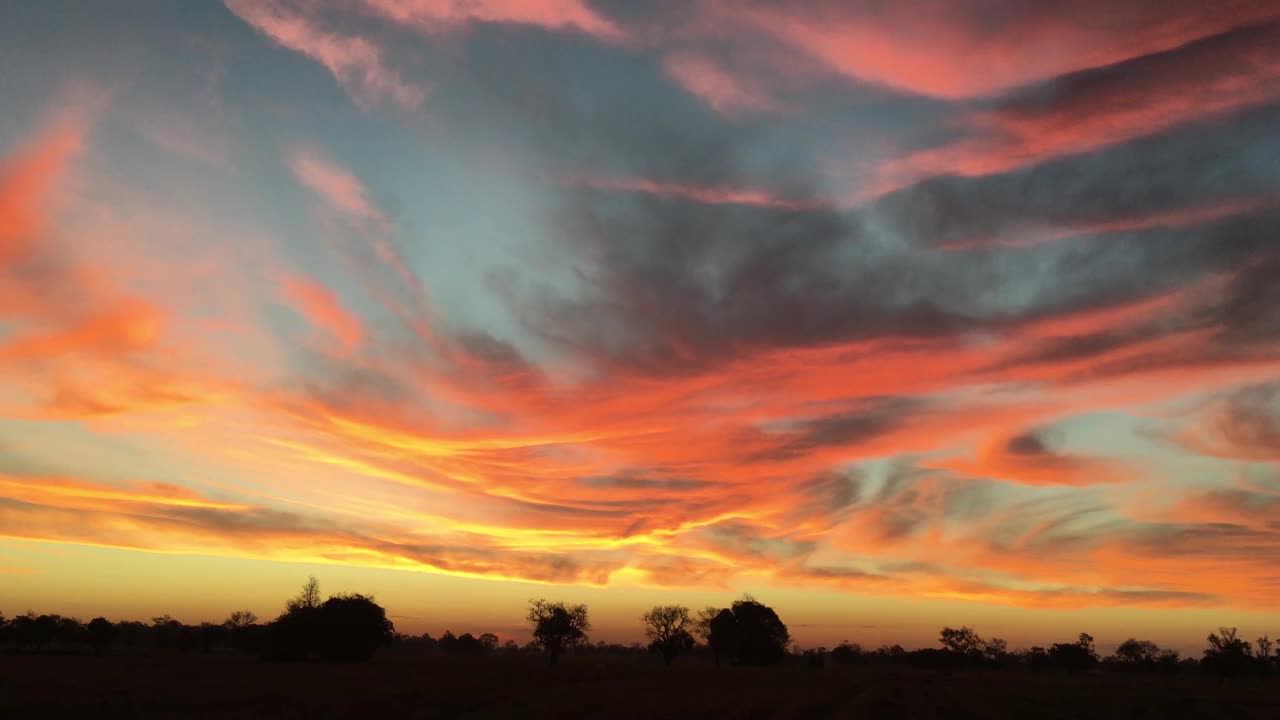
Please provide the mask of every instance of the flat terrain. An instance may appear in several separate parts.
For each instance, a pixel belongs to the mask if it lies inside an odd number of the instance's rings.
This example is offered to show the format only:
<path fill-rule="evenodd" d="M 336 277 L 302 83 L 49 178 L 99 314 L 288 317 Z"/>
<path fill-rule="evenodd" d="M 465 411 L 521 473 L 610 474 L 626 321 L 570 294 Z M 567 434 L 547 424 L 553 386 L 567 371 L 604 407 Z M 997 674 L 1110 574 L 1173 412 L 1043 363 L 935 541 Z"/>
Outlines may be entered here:
<path fill-rule="evenodd" d="M 1151 718 L 1280 719 L 1280 677 L 1236 679 L 1223 683 L 1195 674 L 1168 676 L 972 671 L 940 672 L 865 666 L 832 666 L 811 670 L 798 665 L 767 669 L 717 668 L 703 659 L 683 659 L 668 671 L 655 659 L 571 657 L 553 671 L 535 658 L 423 659 L 383 658 L 357 665 L 273 664 L 233 657 L 179 656 L 152 658 L 113 658 L 0 655 L 0 718 L 94 717 L 293 718 L 400 717 L 423 718 L 845 718 Z"/>

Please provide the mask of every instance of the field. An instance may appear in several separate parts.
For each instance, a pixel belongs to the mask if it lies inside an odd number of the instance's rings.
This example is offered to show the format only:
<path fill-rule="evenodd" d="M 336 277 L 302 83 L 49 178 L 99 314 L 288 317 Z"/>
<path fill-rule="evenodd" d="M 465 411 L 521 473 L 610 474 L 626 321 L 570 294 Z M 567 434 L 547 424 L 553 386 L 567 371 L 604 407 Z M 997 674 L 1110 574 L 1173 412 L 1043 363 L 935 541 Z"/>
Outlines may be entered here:
<path fill-rule="evenodd" d="M 762 718 L 1126 718 L 1280 718 L 1280 678 L 1218 681 L 1197 674 L 1169 676 L 974 671 L 936 672 L 864 666 L 831 666 L 812 670 L 798 665 L 767 669 L 717 668 L 701 658 L 678 662 L 669 671 L 653 659 L 567 658 L 559 668 L 549 669 L 535 658 L 425 659 L 382 658 L 366 664 L 271 664 L 248 659 L 175 655 L 161 658 L 103 658 L 80 656 L 0 656 L 0 717 L 372 718 Z"/>

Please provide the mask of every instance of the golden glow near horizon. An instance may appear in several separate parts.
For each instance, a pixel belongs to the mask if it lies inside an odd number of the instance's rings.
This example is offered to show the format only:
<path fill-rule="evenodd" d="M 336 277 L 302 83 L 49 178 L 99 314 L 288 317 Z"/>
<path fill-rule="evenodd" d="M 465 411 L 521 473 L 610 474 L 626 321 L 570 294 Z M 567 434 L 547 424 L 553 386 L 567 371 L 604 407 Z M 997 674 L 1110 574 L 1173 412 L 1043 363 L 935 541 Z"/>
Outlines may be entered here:
<path fill-rule="evenodd" d="M 779 608 L 803 644 L 930 642 L 941 624 L 971 623 L 989 634 L 1042 643 L 1085 630 L 1104 640 L 1144 634 L 1190 648 L 1219 623 L 1278 633 L 1280 534 L 1280 262 L 1264 241 L 1280 229 L 1274 131 L 1280 107 L 1280 8 L 1209 12 L 1195 5 L 1126 12 L 1027 6 L 994 33 L 964 1 L 867 15 L 862 8 L 699 7 L 688 20 L 708 44 L 667 42 L 644 29 L 671 18 L 614 17 L 586 2 L 493 2 L 388 13 L 380 3 L 227 2 L 186 13 L 163 7 L 140 28 L 93 6 L 58 14 L 32 3 L 5 24 L 30 31 L 1 43 L 0 198 L 0 610 L 216 619 L 246 604 L 265 618 L 312 571 L 331 589 L 376 592 L 402 629 L 519 632 L 522 604 L 542 595 L 589 602 L 601 638 L 628 640 L 646 603 L 723 604 L 747 589 Z"/>

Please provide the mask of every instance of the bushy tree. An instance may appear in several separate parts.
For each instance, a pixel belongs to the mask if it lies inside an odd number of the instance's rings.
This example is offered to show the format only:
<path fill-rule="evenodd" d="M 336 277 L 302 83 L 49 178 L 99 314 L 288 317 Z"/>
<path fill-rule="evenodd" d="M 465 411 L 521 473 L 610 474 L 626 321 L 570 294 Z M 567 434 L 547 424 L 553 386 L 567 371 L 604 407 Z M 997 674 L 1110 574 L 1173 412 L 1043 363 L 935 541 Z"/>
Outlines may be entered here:
<path fill-rule="evenodd" d="M 1253 667 L 1254 660 L 1250 643 L 1238 637 L 1238 628 L 1220 627 L 1218 633 L 1210 633 L 1207 637 L 1208 644 L 1201 661 L 1204 666 L 1214 672 L 1220 679 L 1245 673 Z"/>
<path fill-rule="evenodd" d="M 736 617 L 731 609 L 722 609 L 717 611 L 715 615 L 709 619 L 707 626 L 707 642 L 712 651 L 715 661 L 718 667 L 722 657 L 732 659 L 736 653 L 739 642 L 739 633 Z"/>
<path fill-rule="evenodd" d="M 694 640 L 689 630 L 693 623 L 687 607 L 676 605 L 654 606 L 644 613 L 641 618 L 645 634 L 650 640 L 650 649 L 661 654 L 665 664 L 669 666 L 679 654 L 693 648 Z"/>
<path fill-rule="evenodd" d="M 535 643 L 547 653 L 550 665 L 555 665 L 563 652 L 587 641 L 587 633 L 590 629 L 587 607 L 581 604 L 570 605 L 563 602 L 551 602 L 544 599 L 530 600 L 530 606 L 526 618 L 530 625 Z"/>
<path fill-rule="evenodd" d="M 246 610 L 238 610 L 232 612 L 224 622 L 224 626 L 231 630 L 237 630 L 257 624 L 258 617 L 252 611 Z"/>
<path fill-rule="evenodd" d="M 1098 659 L 1092 636 L 1082 632 L 1075 643 L 1059 643 L 1052 645 L 1048 651 L 1049 660 L 1057 668 L 1069 671 L 1081 671 L 1090 669 L 1098 663 Z"/>
<path fill-rule="evenodd" d="M 391 641 L 394 636 L 394 628 L 383 609 L 369 596 L 358 594 L 339 594 L 319 602 L 319 584 L 315 577 L 311 577 L 298 596 L 286 602 L 286 611 L 270 624 L 269 658 L 280 660 L 303 660 L 313 657 L 333 661 L 366 661 L 376 648 Z"/>
<path fill-rule="evenodd" d="M 98 654 L 104 652 L 114 640 L 117 630 L 116 626 L 108 620 L 102 617 L 95 617 L 87 624 L 86 631 L 88 640 Z"/>
<path fill-rule="evenodd" d="M 452 632 L 447 630 L 436 643 L 442 653 L 452 655 L 479 656 L 491 654 L 498 645 L 499 640 L 497 636 L 491 633 L 485 633 L 477 637 L 469 633 L 464 633 L 460 636 L 455 636 Z"/>
<path fill-rule="evenodd" d="M 12 637 L 16 643 L 29 649 L 38 651 L 43 649 L 55 640 L 58 628 L 59 616 L 53 615 L 36 615 L 33 611 L 29 611 L 25 614 L 18 616 L 12 620 Z"/>
<path fill-rule="evenodd" d="M 964 656 L 981 656 L 984 645 L 984 641 L 971 627 L 964 626 L 959 628 L 944 627 L 940 633 L 940 643 L 945 650 Z"/>
<path fill-rule="evenodd" d="M 851 664 L 859 662 L 864 658 L 864 651 L 860 645 L 844 640 L 831 651 L 831 657 L 835 662 L 843 664 Z"/>
<path fill-rule="evenodd" d="M 1160 649 L 1156 644 L 1150 641 L 1129 638 L 1118 646 L 1114 658 L 1120 663 L 1132 667 L 1148 667 L 1154 665 Z"/>
<path fill-rule="evenodd" d="M 1037 672 L 1048 669 L 1051 663 L 1049 653 L 1043 647 L 1037 646 L 1033 646 L 1022 655 L 1022 659 L 1028 668 Z"/>
<path fill-rule="evenodd" d="M 1009 659 L 1009 654 L 1007 641 L 1001 638 L 992 638 L 985 641 L 982 648 L 982 655 L 992 666 L 999 667 L 1003 665 Z"/>
<path fill-rule="evenodd" d="M 748 596 L 733 603 L 730 609 L 721 610 L 711 621 L 709 643 L 718 660 L 722 656 L 730 657 L 736 664 L 753 665 L 768 665 L 777 663 L 784 657 L 790 641 L 789 632 L 774 610 L 756 601 Z"/>
<path fill-rule="evenodd" d="M 379 646 L 389 643 L 394 635 L 394 628 L 383 609 L 369 596 L 353 593 L 332 596 L 323 602 L 318 609 L 320 638 L 319 645 L 320 654 L 325 659 L 339 661 L 363 661 L 368 659 Z"/>

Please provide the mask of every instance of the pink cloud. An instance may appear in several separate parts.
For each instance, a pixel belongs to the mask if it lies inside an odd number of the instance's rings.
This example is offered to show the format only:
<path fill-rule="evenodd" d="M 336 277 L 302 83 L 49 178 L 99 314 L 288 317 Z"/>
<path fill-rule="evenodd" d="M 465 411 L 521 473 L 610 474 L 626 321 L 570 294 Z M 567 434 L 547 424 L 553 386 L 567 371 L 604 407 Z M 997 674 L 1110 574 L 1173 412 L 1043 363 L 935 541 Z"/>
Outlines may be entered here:
<path fill-rule="evenodd" d="M 869 185 L 870 194 L 884 193 L 933 176 L 952 174 L 971 177 L 1004 172 L 1061 157 L 1090 152 L 1197 121 L 1202 121 L 1280 99 L 1280 31 L 1273 27 L 1266 30 L 1221 37 L 1163 55 L 1140 59 L 1126 65 L 1123 69 L 1064 80 L 1050 102 L 1011 103 L 964 115 L 959 124 L 965 134 L 954 142 L 906 154 L 881 165 Z"/>
<path fill-rule="evenodd" d="M 364 37 L 323 30 L 313 19 L 270 0 L 225 0 L 226 6 L 243 20 L 281 46 L 303 54 L 324 66 L 359 106 L 368 109 L 383 100 L 388 100 L 405 109 L 412 110 L 421 107 L 429 92 L 429 87 L 404 80 L 397 72 L 386 65 L 383 48 Z"/>
<path fill-rule="evenodd" d="M 582 0 L 470 0 L 466 2 L 442 2 L 438 0 L 365 0 L 365 4 L 370 10 L 395 23 L 428 32 L 449 30 L 473 21 L 524 24 L 556 30 L 572 30 L 609 40 L 619 40 L 625 35 L 617 26 L 594 10 Z"/>
<path fill-rule="evenodd" d="M 730 72 L 706 57 L 691 53 L 682 53 L 669 54 L 664 62 L 664 70 L 687 91 L 700 99 L 722 114 L 732 115 L 744 112 L 773 112 L 780 109 L 779 104 L 749 79 Z"/>
<path fill-rule="evenodd" d="M 839 74 L 861 81 L 941 98 L 967 98 L 990 94 L 1064 74 L 1165 50 L 1242 25 L 1280 16 L 1280 8 L 1246 0 L 1230 0 L 1213 4 L 1192 1 L 1119 3 L 1101 0 L 1053 4 L 1006 2 L 999 0 L 912 0 L 892 3 L 849 2 L 816 2 L 806 6 L 762 4 L 746 8 L 721 1 L 710 5 L 712 17 L 724 25 L 737 24 L 774 37 Z"/>
<path fill-rule="evenodd" d="M 789 210 L 810 210 L 824 206 L 825 201 L 814 199 L 792 199 L 778 196 L 763 188 L 700 185 L 642 178 L 584 174 L 565 179 L 567 184 L 614 192 L 635 192 L 711 205 L 748 205 Z"/>
<path fill-rule="evenodd" d="M 329 203 L 340 212 L 382 226 L 388 224 L 384 215 L 370 200 L 366 189 L 359 179 L 346 169 L 308 149 L 299 149 L 288 155 L 287 162 L 292 172 L 302 185 Z"/>

